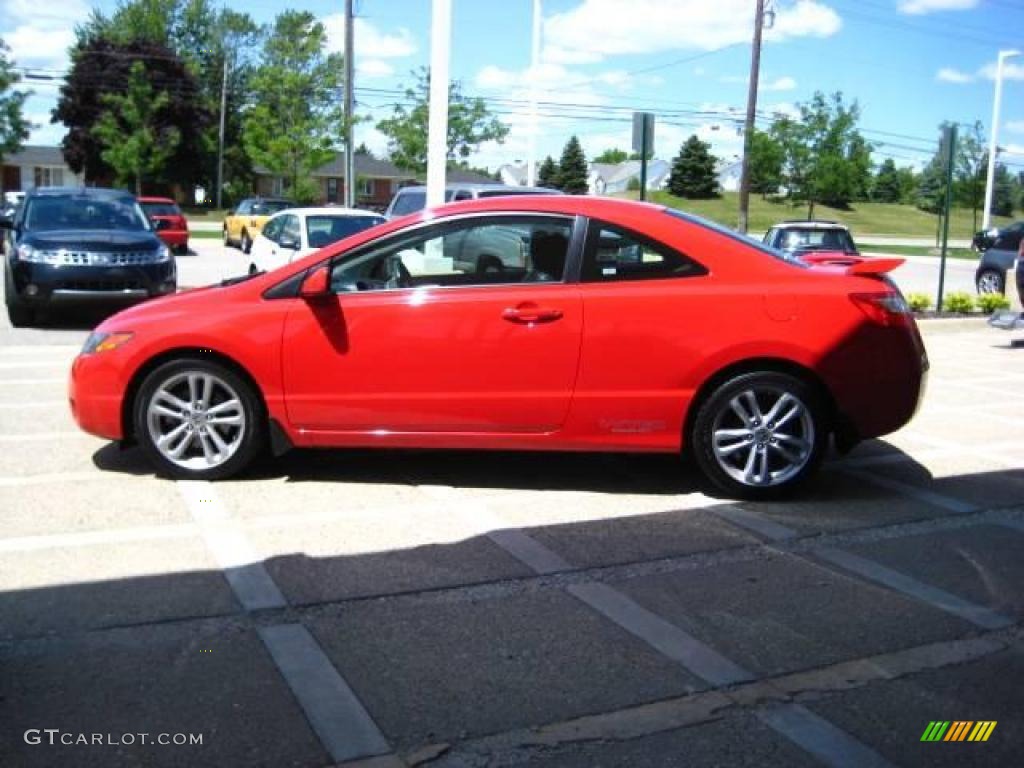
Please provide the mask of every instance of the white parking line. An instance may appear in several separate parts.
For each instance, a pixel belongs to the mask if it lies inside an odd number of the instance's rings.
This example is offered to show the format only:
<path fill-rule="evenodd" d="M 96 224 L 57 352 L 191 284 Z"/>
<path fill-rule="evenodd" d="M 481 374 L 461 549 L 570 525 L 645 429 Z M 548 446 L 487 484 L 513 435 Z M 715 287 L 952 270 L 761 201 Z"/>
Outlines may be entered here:
<path fill-rule="evenodd" d="M 20 476 L 0 477 L 0 487 L 24 487 L 38 485 L 53 485 L 64 483 L 100 480 L 110 482 L 110 475 L 97 470 L 89 472 L 73 472 L 43 473 Z"/>
<path fill-rule="evenodd" d="M 62 384 L 66 384 L 68 380 L 67 377 L 57 377 L 53 378 L 37 378 L 15 379 L 0 379 L 0 383 L 4 386 L 13 385 L 39 385 Z"/>
<path fill-rule="evenodd" d="M 976 604 L 873 561 L 848 552 L 832 548 L 822 548 L 814 550 L 815 555 L 845 570 L 882 585 L 961 618 L 984 629 L 998 629 L 1014 624 L 1013 620 L 986 607 Z"/>
<path fill-rule="evenodd" d="M 131 542 L 149 541 L 188 538 L 197 535 L 198 529 L 194 523 L 184 523 L 152 526 L 144 526 L 111 530 L 101 530 L 62 534 L 47 534 L 0 539 L 0 553 L 9 553 L 70 548 Z"/>
<path fill-rule="evenodd" d="M 48 400 L 44 401 L 35 401 L 16 403 L 0 403 L 0 409 L 20 410 L 27 409 L 49 409 L 61 407 L 67 407 L 68 403 L 66 400 Z"/>
<path fill-rule="evenodd" d="M 907 483 L 890 478 L 851 468 L 839 468 L 844 472 L 876 485 L 895 491 L 905 496 L 956 514 L 966 514 L 974 512 L 980 509 L 977 505 L 953 497 L 938 493 Z"/>
<path fill-rule="evenodd" d="M 891 768 L 891 763 L 846 732 L 799 704 L 784 704 L 763 709 L 756 712 L 758 718 L 778 733 L 788 738 L 832 768 Z"/>
<path fill-rule="evenodd" d="M 65 440 L 87 438 L 95 439 L 83 432 L 79 431 L 67 431 L 65 432 L 45 432 L 13 434 L 4 434 L 0 435 L 0 443 L 46 442 L 44 441 Z"/>
<path fill-rule="evenodd" d="M 48 361 L 44 362 L 32 361 L 4 362 L 0 360 L 0 370 L 8 370 L 23 369 L 68 367 L 68 363 L 61 361 Z"/>

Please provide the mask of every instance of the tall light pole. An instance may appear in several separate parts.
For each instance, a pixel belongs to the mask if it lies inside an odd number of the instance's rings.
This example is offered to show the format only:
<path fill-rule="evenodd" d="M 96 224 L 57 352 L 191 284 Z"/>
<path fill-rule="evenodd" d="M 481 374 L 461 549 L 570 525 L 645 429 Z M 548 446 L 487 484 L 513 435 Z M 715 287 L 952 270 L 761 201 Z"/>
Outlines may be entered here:
<path fill-rule="evenodd" d="M 532 50 L 530 74 L 530 109 L 528 155 L 527 164 L 527 186 L 536 186 L 536 164 L 538 124 L 537 103 L 537 80 L 539 67 L 541 32 L 541 0 L 533 0 Z"/>
<path fill-rule="evenodd" d="M 451 16 L 451 0 L 433 0 L 432 9 L 430 84 L 429 93 L 428 132 L 427 180 L 426 201 L 428 208 L 444 204 L 444 191 L 446 174 L 450 38 Z"/>
<path fill-rule="evenodd" d="M 762 34 L 765 23 L 765 0 L 757 0 L 756 4 L 754 34 L 752 46 L 751 66 L 748 93 L 747 112 L 744 126 L 743 151 L 739 192 L 739 212 L 738 231 L 743 234 L 747 234 L 749 219 L 750 166 L 750 155 L 755 121 L 758 87 Z M 769 12 L 772 18 L 775 13 Z"/>
<path fill-rule="evenodd" d="M 982 229 L 990 228 L 992 202 L 994 190 L 994 181 L 996 158 L 998 151 L 998 130 L 1002 91 L 1002 82 L 1005 59 L 1020 55 L 1020 50 L 1006 50 L 999 52 L 996 72 L 992 122 L 988 158 L 987 176 Z"/>
<path fill-rule="evenodd" d="M 354 122 L 353 107 L 354 35 L 353 27 L 354 23 L 353 0 L 345 0 L 345 32 L 344 77 L 345 82 L 344 97 L 345 139 L 344 206 L 351 208 L 355 206 L 355 185 L 353 131 Z"/>

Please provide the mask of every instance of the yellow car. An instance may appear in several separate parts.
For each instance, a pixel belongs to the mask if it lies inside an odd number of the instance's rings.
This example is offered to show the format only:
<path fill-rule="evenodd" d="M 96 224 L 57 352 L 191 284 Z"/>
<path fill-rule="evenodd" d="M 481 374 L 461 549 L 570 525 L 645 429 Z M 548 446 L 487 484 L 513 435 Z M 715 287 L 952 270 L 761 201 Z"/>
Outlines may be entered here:
<path fill-rule="evenodd" d="M 270 216 L 280 211 L 294 206 L 293 202 L 285 199 L 273 198 L 248 198 L 241 201 L 237 207 L 227 213 L 223 226 L 223 239 L 225 246 L 237 244 L 245 254 L 249 254 L 255 237 L 261 232 L 264 225 Z"/>

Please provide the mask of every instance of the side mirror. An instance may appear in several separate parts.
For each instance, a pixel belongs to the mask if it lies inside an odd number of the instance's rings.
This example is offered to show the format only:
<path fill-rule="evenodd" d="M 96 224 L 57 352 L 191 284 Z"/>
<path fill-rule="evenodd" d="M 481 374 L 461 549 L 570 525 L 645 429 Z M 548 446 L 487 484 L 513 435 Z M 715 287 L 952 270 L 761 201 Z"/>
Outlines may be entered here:
<path fill-rule="evenodd" d="M 300 250 L 300 243 L 296 239 L 289 237 L 282 237 L 278 243 L 281 248 L 295 250 Z"/>
<path fill-rule="evenodd" d="M 330 295 L 329 284 L 329 269 L 328 265 L 321 265 L 309 272 L 303 280 L 300 287 L 299 294 L 302 298 L 307 300 L 323 298 Z"/>

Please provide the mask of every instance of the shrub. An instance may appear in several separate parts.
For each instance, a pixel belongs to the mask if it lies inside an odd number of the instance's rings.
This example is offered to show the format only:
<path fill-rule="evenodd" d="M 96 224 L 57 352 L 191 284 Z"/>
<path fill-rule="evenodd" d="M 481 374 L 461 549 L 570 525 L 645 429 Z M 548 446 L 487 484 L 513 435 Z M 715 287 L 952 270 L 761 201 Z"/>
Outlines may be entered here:
<path fill-rule="evenodd" d="M 907 295 L 907 300 L 910 307 L 914 312 L 921 312 L 929 309 L 932 305 L 932 300 L 929 294 L 921 293 L 911 293 Z"/>
<path fill-rule="evenodd" d="M 946 298 L 944 307 L 947 311 L 957 313 L 969 313 L 973 311 L 974 307 L 974 300 L 971 294 L 964 292 L 952 292 Z"/>
<path fill-rule="evenodd" d="M 990 314 L 996 311 L 1010 309 L 1010 302 L 1003 294 L 980 294 L 977 299 L 977 304 L 981 311 L 987 314 Z"/>

